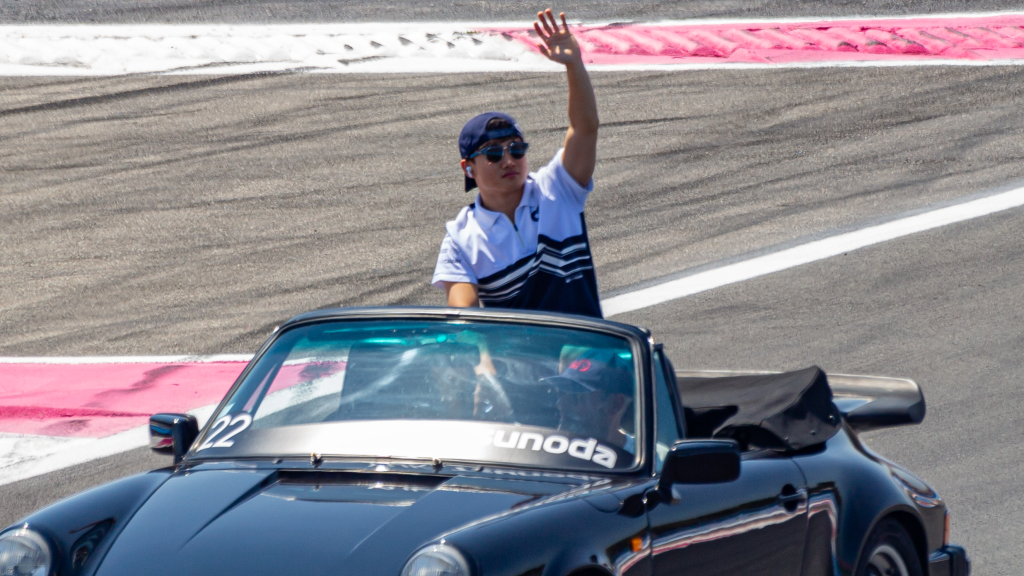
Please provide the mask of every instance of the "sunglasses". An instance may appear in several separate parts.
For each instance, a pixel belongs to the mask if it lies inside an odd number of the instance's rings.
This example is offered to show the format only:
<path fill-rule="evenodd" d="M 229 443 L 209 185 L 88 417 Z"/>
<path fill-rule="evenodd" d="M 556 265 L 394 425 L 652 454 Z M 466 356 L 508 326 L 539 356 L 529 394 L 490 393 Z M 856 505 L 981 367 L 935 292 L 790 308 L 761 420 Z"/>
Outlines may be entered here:
<path fill-rule="evenodd" d="M 467 159 L 471 159 L 479 155 L 483 154 L 490 163 L 495 163 L 501 161 L 504 156 L 505 149 L 507 149 L 511 157 L 516 160 L 522 159 L 528 150 L 529 144 L 525 142 L 512 142 L 502 146 L 495 145 L 487 147 L 477 151 L 468 156 Z"/>

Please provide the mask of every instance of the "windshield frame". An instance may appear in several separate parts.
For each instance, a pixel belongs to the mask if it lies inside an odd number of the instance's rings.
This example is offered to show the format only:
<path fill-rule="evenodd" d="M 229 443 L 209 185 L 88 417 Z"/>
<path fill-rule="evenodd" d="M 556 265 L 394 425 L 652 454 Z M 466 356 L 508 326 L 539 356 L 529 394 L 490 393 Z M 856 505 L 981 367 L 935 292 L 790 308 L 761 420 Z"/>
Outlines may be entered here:
<path fill-rule="evenodd" d="M 616 475 L 644 472 L 650 467 L 654 420 L 652 416 L 653 402 L 651 390 L 653 359 L 651 351 L 653 340 L 648 331 L 626 324 L 579 316 L 499 309 L 459 309 L 416 307 L 393 307 L 389 308 L 358 308 L 317 311 L 297 316 L 275 329 L 237 378 L 212 413 L 218 414 L 277 340 L 292 329 L 322 323 L 344 321 L 416 320 L 417 321 L 501 323 L 588 331 L 623 338 L 628 342 L 633 354 L 638 397 L 634 402 L 639 406 L 636 437 L 637 457 L 633 466 L 600 473 Z M 222 456 L 209 457 L 196 455 L 196 449 L 201 446 L 213 425 L 214 418 L 209 419 L 184 457 L 185 462 L 199 463 L 217 460 L 252 460 L 250 456 Z M 484 466 L 569 471 L 565 469 L 508 462 L 458 460 L 458 464 L 471 464 Z M 386 456 L 324 456 L 330 459 L 353 461 L 392 460 Z"/>

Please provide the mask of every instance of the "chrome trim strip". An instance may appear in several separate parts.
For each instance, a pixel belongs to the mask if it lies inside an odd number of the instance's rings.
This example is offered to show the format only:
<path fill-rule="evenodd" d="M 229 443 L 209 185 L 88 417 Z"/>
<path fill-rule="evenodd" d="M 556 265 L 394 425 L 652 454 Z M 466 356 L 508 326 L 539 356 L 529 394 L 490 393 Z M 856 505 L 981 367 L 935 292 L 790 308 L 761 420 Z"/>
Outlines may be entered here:
<path fill-rule="evenodd" d="M 816 514 L 823 513 L 828 517 L 831 528 L 831 533 L 829 539 L 831 547 L 832 569 L 833 575 L 838 576 L 839 574 L 837 550 L 838 526 L 838 507 L 835 495 L 832 491 L 814 495 L 810 497 L 808 505 L 808 528 L 810 525 L 810 521 Z"/>
<path fill-rule="evenodd" d="M 758 529 L 783 523 L 807 511 L 806 504 L 801 504 L 792 512 L 786 510 L 782 504 L 774 504 L 756 511 L 742 513 L 727 519 L 681 530 L 655 539 L 653 545 L 653 552 L 655 556 L 692 545 L 722 539 Z"/>

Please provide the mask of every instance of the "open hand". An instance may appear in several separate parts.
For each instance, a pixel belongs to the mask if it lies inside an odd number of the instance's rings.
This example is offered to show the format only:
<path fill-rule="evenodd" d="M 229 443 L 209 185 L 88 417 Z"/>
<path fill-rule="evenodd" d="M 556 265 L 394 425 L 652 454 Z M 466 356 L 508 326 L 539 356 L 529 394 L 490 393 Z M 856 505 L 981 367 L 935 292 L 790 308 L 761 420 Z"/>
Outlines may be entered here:
<path fill-rule="evenodd" d="M 550 8 L 538 13 L 534 26 L 537 34 L 543 43 L 536 43 L 542 54 L 551 60 L 563 64 L 569 64 L 575 62 L 582 62 L 582 56 L 578 43 L 569 30 L 564 13 L 559 14 L 562 24 L 560 28 Z"/>

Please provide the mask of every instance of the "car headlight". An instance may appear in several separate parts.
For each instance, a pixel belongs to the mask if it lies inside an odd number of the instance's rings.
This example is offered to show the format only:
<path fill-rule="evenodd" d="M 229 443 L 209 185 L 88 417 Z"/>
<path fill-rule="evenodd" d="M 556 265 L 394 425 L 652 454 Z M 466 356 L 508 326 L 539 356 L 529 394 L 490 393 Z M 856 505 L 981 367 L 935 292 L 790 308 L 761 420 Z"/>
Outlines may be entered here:
<path fill-rule="evenodd" d="M 468 565 L 464 556 L 453 546 L 443 543 L 428 546 L 418 551 L 410 558 L 401 572 L 401 576 L 470 576 Z"/>
<path fill-rule="evenodd" d="M 50 572 L 52 558 L 49 546 L 44 538 L 34 531 L 27 529 L 19 529 L 0 534 L 0 576 L 47 576 Z"/>

